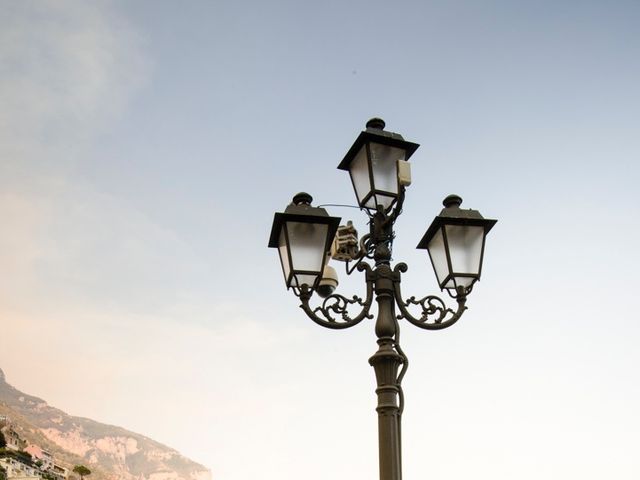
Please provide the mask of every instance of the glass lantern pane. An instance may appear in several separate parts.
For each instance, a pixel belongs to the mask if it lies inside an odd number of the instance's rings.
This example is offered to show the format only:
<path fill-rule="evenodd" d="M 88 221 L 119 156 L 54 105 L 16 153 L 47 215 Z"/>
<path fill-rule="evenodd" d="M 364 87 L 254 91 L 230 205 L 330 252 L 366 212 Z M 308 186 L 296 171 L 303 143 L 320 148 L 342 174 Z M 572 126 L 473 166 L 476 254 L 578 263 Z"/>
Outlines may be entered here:
<path fill-rule="evenodd" d="M 450 278 L 442 288 L 449 289 L 455 289 L 456 287 L 455 279 L 453 277 L 451 278 Z"/>
<path fill-rule="evenodd" d="M 316 272 L 321 273 L 326 252 L 325 252 L 328 230 L 328 224 L 318 224 L 298 222 L 287 222 L 287 229 L 289 240 L 289 247 L 291 251 L 292 269 L 295 271 Z M 313 286 L 312 282 L 309 286 Z"/>
<path fill-rule="evenodd" d="M 389 196 L 378 194 L 376 194 L 376 198 L 375 199 L 379 205 L 380 205 L 386 210 L 391 206 L 394 201 L 395 201 L 396 197 Z M 373 202 L 373 200 L 370 201 Z"/>
<path fill-rule="evenodd" d="M 292 285 L 299 288 L 306 283 L 309 287 L 313 287 L 318 276 L 319 275 L 301 274 L 295 274 L 293 280 Z"/>
<path fill-rule="evenodd" d="M 442 230 L 440 228 L 428 244 L 428 249 L 437 278 L 439 285 L 443 282 L 449 273 L 446 250 Z"/>
<path fill-rule="evenodd" d="M 484 235 L 484 227 L 478 226 L 446 225 L 445 229 L 451 257 L 452 268 L 454 273 L 466 273 L 475 275 L 479 275 L 483 241 Z M 465 281 L 460 278 L 459 281 Z"/>
<path fill-rule="evenodd" d="M 367 161 L 366 146 L 363 146 L 352 162 L 349 168 L 350 174 L 354 185 L 359 205 L 362 201 L 364 199 L 371 189 L 368 164 Z M 374 208 L 373 199 L 369 199 L 365 207 Z"/>
<path fill-rule="evenodd" d="M 285 278 L 285 282 L 287 282 L 288 287 L 289 275 L 291 270 L 289 262 L 288 250 L 287 248 L 285 230 L 286 229 L 282 228 L 279 239 L 279 244 L 278 249 Z"/>
<path fill-rule="evenodd" d="M 470 286 L 476 279 L 475 277 L 462 277 L 458 276 L 455 278 L 455 282 L 457 286 L 461 286 L 466 287 Z"/>
<path fill-rule="evenodd" d="M 397 147 L 393 147 L 377 143 L 370 143 L 371 162 L 373 173 L 374 190 L 388 192 L 394 195 L 391 197 L 383 197 L 382 201 L 393 201 L 394 197 L 398 194 L 397 161 L 405 159 L 405 150 Z"/>

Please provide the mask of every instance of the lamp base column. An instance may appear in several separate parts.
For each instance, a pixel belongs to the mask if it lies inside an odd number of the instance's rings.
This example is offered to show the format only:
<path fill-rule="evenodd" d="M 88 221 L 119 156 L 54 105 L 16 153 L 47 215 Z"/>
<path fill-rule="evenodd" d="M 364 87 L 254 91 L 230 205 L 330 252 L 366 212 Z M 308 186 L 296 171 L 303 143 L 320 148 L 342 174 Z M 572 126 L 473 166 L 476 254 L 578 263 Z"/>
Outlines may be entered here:
<path fill-rule="evenodd" d="M 398 403 L 399 387 L 397 381 L 399 367 L 403 362 L 403 358 L 394 349 L 393 339 L 389 337 L 378 338 L 379 349 L 368 361 L 374 368 L 378 387 L 376 391 L 378 402 L 376 410 L 378 414 L 379 452 L 380 480 L 402 480 L 401 459 L 400 412 Z"/>

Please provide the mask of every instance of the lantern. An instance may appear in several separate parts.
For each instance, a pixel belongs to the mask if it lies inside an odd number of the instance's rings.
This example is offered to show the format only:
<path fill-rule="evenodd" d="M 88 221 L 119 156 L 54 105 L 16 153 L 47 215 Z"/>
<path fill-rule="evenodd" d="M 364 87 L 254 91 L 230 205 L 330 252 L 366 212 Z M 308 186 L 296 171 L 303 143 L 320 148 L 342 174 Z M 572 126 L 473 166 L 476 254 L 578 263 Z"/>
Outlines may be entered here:
<path fill-rule="evenodd" d="M 328 253 L 341 219 L 329 216 L 325 209 L 311 206 L 312 197 L 306 193 L 300 193 L 293 197 L 293 202 L 286 208 L 284 213 L 275 213 L 269 243 L 269 247 L 278 249 L 287 288 L 300 289 L 304 284 L 311 289 L 316 288 L 322 276 Z"/>
<path fill-rule="evenodd" d="M 405 141 L 401 135 L 384 130 L 385 124 L 383 120 L 378 118 L 373 118 L 366 123 L 366 131 L 362 131 L 337 168 L 349 171 L 357 198 L 359 207 L 375 210 L 381 208 L 385 211 L 390 210 L 399 196 L 401 185 L 398 172 L 399 162 L 406 162 L 420 145 Z"/>
<path fill-rule="evenodd" d="M 497 221 L 483 218 L 477 210 L 464 210 L 460 208 L 463 199 L 456 195 L 450 195 L 442 202 L 445 207 L 432 223 L 416 248 L 428 250 L 431 260 L 440 288 L 457 290 L 459 286 L 468 291 L 476 281 L 480 279 L 486 235 Z"/>

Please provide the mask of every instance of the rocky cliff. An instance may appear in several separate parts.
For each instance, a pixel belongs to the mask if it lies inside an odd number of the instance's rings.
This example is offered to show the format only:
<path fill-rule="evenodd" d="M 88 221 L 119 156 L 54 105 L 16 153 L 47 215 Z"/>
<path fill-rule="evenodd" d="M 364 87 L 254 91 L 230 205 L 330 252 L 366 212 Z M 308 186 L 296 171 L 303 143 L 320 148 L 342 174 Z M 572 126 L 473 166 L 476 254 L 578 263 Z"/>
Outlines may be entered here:
<path fill-rule="evenodd" d="M 90 480 L 210 480 L 211 474 L 205 467 L 190 460 L 168 447 L 146 437 L 120 427 L 103 424 L 90 419 L 72 416 L 47 404 L 44 400 L 21 392 L 7 383 L 3 372 L 0 368 L 0 414 L 9 416 L 22 438 L 51 452 L 60 463 L 71 470 L 75 464 L 85 464 L 93 471 Z"/>

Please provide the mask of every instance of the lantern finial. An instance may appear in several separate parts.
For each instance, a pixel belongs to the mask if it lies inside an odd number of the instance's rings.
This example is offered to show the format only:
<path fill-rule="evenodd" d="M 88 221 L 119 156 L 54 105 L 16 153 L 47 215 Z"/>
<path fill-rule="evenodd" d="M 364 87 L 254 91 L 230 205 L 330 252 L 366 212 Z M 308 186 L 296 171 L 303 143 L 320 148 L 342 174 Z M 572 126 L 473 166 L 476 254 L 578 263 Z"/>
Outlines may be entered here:
<path fill-rule="evenodd" d="M 457 207 L 459 208 L 462 202 L 462 198 L 459 196 L 455 194 L 451 194 L 446 197 L 443 201 L 443 205 L 447 208 Z"/>
<path fill-rule="evenodd" d="M 311 195 L 305 192 L 300 192 L 293 197 L 292 202 L 293 205 L 310 205 L 313 199 Z"/>
<path fill-rule="evenodd" d="M 382 130 L 384 129 L 386 125 L 383 119 L 382 119 L 378 117 L 374 117 L 369 120 L 366 124 L 366 128 L 370 128 L 375 129 Z"/>

